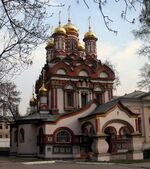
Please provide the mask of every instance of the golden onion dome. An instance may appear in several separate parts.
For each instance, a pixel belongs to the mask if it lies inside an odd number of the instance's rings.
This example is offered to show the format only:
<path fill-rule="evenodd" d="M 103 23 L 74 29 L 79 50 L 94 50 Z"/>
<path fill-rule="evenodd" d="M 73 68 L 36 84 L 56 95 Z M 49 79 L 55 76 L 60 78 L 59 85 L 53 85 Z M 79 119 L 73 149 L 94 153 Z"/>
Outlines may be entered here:
<path fill-rule="evenodd" d="M 45 87 L 44 84 L 44 82 L 42 86 L 39 90 L 39 94 L 42 95 L 47 95 L 48 91 Z"/>
<path fill-rule="evenodd" d="M 64 24 L 64 29 L 65 29 L 67 33 L 73 32 L 74 33 L 78 33 L 78 29 L 75 25 L 70 22 L 68 22 L 65 26 Z"/>
<path fill-rule="evenodd" d="M 35 106 L 37 102 L 36 98 L 34 98 L 34 94 L 32 98 L 31 97 L 29 104 L 30 102 L 30 106 Z"/>
<path fill-rule="evenodd" d="M 78 45 L 78 50 L 80 51 L 84 51 L 85 50 L 85 46 L 79 42 Z"/>
<path fill-rule="evenodd" d="M 66 30 L 62 27 L 59 25 L 56 29 L 55 27 L 54 34 L 56 34 L 66 35 Z"/>
<path fill-rule="evenodd" d="M 50 39 L 47 43 L 47 44 L 46 48 L 50 48 L 54 47 L 54 40 L 55 39 L 51 38 Z"/>
<path fill-rule="evenodd" d="M 89 31 L 85 33 L 84 38 L 85 39 L 87 39 L 92 38 L 97 39 L 96 35 L 93 31 L 89 30 Z"/>

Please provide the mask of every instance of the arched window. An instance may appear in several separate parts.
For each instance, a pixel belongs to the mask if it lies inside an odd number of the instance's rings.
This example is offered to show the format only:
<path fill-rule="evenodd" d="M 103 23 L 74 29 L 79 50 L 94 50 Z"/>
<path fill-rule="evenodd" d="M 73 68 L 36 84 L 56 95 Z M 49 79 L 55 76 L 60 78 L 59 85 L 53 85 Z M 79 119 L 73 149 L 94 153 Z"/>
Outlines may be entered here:
<path fill-rule="evenodd" d="M 57 70 L 56 74 L 66 75 L 67 74 L 65 69 L 61 68 Z"/>
<path fill-rule="evenodd" d="M 24 141 L 24 130 L 25 129 L 21 128 L 19 134 L 19 140 L 22 144 Z"/>
<path fill-rule="evenodd" d="M 82 70 L 79 72 L 79 76 L 86 76 L 87 77 L 88 76 L 88 72 L 86 70 Z"/>
<path fill-rule="evenodd" d="M 100 74 L 100 78 L 108 78 L 108 74 L 105 72 L 101 72 Z"/>
<path fill-rule="evenodd" d="M 56 50 L 60 50 L 64 49 L 63 40 L 61 37 L 57 37 L 55 42 L 55 46 Z"/>
<path fill-rule="evenodd" d="M 57 143 L 71 143 L 71 135 L 69 131 L 65 130 L 61 130 L 57 132 L 56 135 L 55 139 Z"/>
<path fill-rule="evenodd" d="M 74 96 L 75 98 L 74 87 L 73 86 L 69 84 L 69 86 L 68 84 L 65 88 L 65 94 L 64 92 L 65 96 L 65 107 L 66 109 L 70 109 L 74 108 L 75 104 L 75 100 Z"/>

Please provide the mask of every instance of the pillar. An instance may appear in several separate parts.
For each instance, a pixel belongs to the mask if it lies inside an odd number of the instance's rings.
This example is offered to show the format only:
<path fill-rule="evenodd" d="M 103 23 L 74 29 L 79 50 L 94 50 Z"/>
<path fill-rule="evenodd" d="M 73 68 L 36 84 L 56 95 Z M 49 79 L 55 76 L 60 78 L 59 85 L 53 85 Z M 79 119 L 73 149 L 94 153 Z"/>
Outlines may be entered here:
<path fill-rule="evenodd" d="M 104 133 L 100 133 L 102 134 L 99 134 L 95 136 L 94 137 L 92 145 L 93 157 L 92 155 L 91 160 L 96 161 L 108 161 L 110 160 L 110 156 L 108 152 L 107 154 L 108 150 L 109 147 L 108 144 L 106 141 L 106 135 Z"/>
<path fill-rule="evenodd" d="M 127 160 L 139 160 L 143 159 L 143 147 L 144 139 L 141 135 L 140 133 L 134 132 L 136 133 L 132 133 L 129 139 L 128 150 L 127 156 Z"/>

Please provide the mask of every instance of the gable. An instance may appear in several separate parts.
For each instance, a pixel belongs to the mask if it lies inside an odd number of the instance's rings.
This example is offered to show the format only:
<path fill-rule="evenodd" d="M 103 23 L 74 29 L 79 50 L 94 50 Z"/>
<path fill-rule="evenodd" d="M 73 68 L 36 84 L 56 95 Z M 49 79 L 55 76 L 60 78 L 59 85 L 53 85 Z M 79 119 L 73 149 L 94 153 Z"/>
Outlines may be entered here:
<path fill-rule="evenodd" d="M 112 118 L 123 118 L 123 119 L 135 117 L 138 115 L 136 114 L 135 114 L 130 110 L 127 108 L 119 104 L 118 104 L 114 106 L 107 111 L 97 116 L 102 117 L 107 117 L 108 116 Z"/>
<path fill-rule="evenodd" d="M 97 106 L 95 110 L 89 114 L 89 115 L 82 118 L 80 119 L 85 119 L 90 118 L 94 116 L 101 117 L 105 117 L 109 115 L 110 114 L 115 111 L 117 112 L 119 109 L 124 115 L 125 113 L 127 117 L 137 117 L 138 115 L 134 113 L 129 109 L 123 105 L 120 101 L 116 100 L 113 100 L 111 101 L 101 105 Z"/>

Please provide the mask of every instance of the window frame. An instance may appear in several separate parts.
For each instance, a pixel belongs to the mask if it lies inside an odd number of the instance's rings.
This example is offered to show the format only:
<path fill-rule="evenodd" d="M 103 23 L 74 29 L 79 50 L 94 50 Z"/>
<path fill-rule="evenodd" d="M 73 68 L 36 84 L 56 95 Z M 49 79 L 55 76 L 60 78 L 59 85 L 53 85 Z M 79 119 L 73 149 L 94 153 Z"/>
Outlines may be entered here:
<path fill-rule="evenodd" d="M 75 90 L 71 89 L 65 89 L 64 94 L 64 109 L 68 110 L 76 108 L 75 107 Z M 69 105 L 68 103 L 70 102 L 68 96 L 68 93 L 72 95 L 71 98 L 72 96 L 72 101 L 71 102 L 73 102 Z"/>
<path fill-rule="evenodd" d="M 88 93 L 86 92 L 81 92 L 81 107 L 83 107 L 87 105 L 88 101 Z M 83 98 L 85 99 L 83 102 Z M 84 98 L 85 96 L 87 98 Z M 84 97 L 83 97 L 83 96 L 84 96 Z"/>
<path fill-rule="evenodd" d="M 58 143 L 63 143 L 67 144 L 72 142 L 72 135 L 69 131 L 65 129 L 60 129 L 62 130 L 58 130 L 55 135 L 55 142 Z M 67 138 L 66 136 L 67 135 L 63 136 L 62 133 L 64 132 L 68 134 Z M 67 142 L 66 138 L 67 139 L 69 140 Z M 57 135 L 60 134 L 59 136 Z M 68 138 L 68 136 L 69 136 L 69 137 Z M 62 139 L 62 140 L 61 141 L 61 139 Z"/>
<path fill-rule="evenodd" d="M 67 107 L 74 107 L 74 92 L 72 91 L 68 91 L 70 90 L 66 91 L 66 103 Z"/>
<path fill-rule="evenodd" d="M 98 103 L 101 104 L 103 103 L 103 98 L 102 94 L 104 93 L 101 92 L 95 92 L 95 98 Z M 97 95 L 99 98 L 100 99 L 97 99 Z"/>

